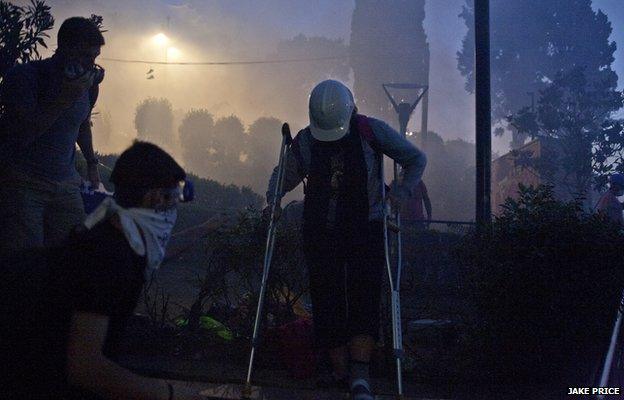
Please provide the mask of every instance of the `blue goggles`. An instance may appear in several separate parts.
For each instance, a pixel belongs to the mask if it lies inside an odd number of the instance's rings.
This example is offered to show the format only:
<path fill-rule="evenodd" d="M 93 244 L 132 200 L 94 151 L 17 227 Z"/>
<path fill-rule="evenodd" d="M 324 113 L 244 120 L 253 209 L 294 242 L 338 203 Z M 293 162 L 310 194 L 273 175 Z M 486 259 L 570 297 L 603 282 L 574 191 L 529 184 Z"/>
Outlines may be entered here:
<path fill-rule="evenodd" d="M 179 201 L 182 202 L 189 202 L 193 200 L 194 200 L 195 196 L 194 184 L 191 180 L 185 179 L 186 180 L 182 181 L 179 187 Z"/>
<path fill-rule="evenodd" d="M 189 180 L 183 180 L 177 187 L 169 189 L 161 189 L 162 192 L 165 198 L 165 201 L 173 205 L 179 202 L 183 203 L 192 201 L 195 195 L 193 182 Z"/>

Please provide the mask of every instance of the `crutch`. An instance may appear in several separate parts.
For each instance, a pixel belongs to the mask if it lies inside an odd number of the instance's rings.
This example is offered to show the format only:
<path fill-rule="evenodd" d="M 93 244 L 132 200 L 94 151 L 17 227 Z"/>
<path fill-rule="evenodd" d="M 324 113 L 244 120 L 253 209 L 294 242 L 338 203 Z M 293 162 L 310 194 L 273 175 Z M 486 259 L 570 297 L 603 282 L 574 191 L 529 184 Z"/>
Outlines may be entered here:
<path fill-rule="evenodd" d="M 613 329 L 609 348 L 607 352 L 601 376 L 599 387 L 607 387 L 611 370 L 616 347 L 618 341 L 621 328 L 622 318 L 623 316 L 622 311 L 624 307 L 624 291 L 623 291 Z M 600 399 L 604 398 L 604 395 L 600 395 L 596 397 Z"/>
<path fill-rule="evenodd" d="M 399 400 L 403 398 L 402 369 L 403 347 L 402 341 L 400 295 L 400 281 L 402 264 L 401 247 L 401 238 L 400 215 L 398 210 L 395 210 L 395 221 L 391 222 L 389 212 L 386 201 L 386 193 L 383 155 L 380 156 L 380 167 L 381 189 L 383 209 L 383 229 L 384 241 L 385 261 L 388 277 L 391 296 L 391 310 L 393 341 L 393 351 L 396 362 L 397 374 L 397 392 Z M 393 278 L 390 256 L 389 230 L 394 231 L 397 235 L 397 269 L 396 278 Z M 395 161 L 394 165 L 395 193 L 397 184 L 398 172 L 398 167 Z"/>
<path fill-rule="evenodd" d="M 253 370 L 253 365 L 256 349 L 259 343 L 259 335 L 264 302 L 268 281 L 275 240 L 276 216 L 276 209 L 280 207 L 282 195 L 286 161 L 286 153 L 292 142 L 291 132 L 288 124 L 284 123 L 282 127 L 282 138 L 277 171 L 277 183 L 275 186 L 271 214 L 267 236 L 265 252 L 263 273 L 254 325 L 252 340 L 252 345 L 249 360 L 248 369 L 245 386 L 242 393 L 242 397 L 246 399 L 251 398 L 252 387 L 251 386 L 251 378 Z"/>

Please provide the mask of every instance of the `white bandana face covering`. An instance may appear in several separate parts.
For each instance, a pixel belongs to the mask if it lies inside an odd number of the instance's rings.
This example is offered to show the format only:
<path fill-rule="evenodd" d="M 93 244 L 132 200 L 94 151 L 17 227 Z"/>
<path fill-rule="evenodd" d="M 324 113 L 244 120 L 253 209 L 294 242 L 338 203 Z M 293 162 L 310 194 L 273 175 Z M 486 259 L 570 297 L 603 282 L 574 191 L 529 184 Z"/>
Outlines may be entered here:
<path fill-rule="evenodd" d="M 119 218 L 125 236 L 130 246 L 137 255 L 146 256 L 147 262 L 146 276 L 149 277 L 153 271 L 157 269 L 164 259 L 166 246 L 171 236 L 171 232 L 175 224 L 178 211 L 174 208 L 164 211 L 160 211 L 144 208 L 124 208 L 118 205 L 112 197 L 108 197 L 90 214 L 86 218 L 84 224 L 89 230 L 98 223 L 111 215 L 117 214 Z"/>

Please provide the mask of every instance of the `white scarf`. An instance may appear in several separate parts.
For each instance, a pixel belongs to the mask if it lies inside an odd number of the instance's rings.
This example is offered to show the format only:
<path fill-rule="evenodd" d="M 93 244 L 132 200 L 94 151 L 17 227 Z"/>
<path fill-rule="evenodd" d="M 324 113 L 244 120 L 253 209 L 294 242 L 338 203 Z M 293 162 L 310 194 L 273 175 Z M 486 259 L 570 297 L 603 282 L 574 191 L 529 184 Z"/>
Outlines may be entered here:
<path fill-rule="evenodd" d="M 177 215 L 177 210 L 173 209 L 169 211 L 160 211 L 144 208 L 124 208 L 118 205 L 112 197 L 107 197 L 93 212 L 86 217 L 84 224 L 88 230 L 101 221 L 115 214 L 119 217 L 123 232 L 130 246 L 138 256 L 146 256 L 147 262 L 146 277 L 150 276 L 152 272 L 158 268 L 164 259 L 166 246 L 171 236 L 171 232 L 176 221 Z"/>

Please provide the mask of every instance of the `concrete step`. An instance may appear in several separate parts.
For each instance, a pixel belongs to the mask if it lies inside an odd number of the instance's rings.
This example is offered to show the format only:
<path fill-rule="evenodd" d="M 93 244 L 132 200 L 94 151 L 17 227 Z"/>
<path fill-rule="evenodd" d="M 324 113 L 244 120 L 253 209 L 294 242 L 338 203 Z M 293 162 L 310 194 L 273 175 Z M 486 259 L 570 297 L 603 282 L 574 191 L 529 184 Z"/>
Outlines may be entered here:
<path fill-rule="evenodd" d="M 293 400 L 297 399 L 302 400 L 349 400 L 349 394 L 345 392 L 322 390 L 318 390 L 269 387 L 253 386 L 251 392 L 249 399 L 258 400 Z M 208 387 L 199 393 L 210 399 L 219 400 L 230 399 L 235 400 L 242 399 L 244 385 L 232 384 L 207 384 Z M 375 400 L 397 400 L 399 397 L 395 394 L 376 394 Z M 434 399 L 430 398 L 407 396 L 402 396 L 401 400 L 444 400 L 438 398 Z"/>

